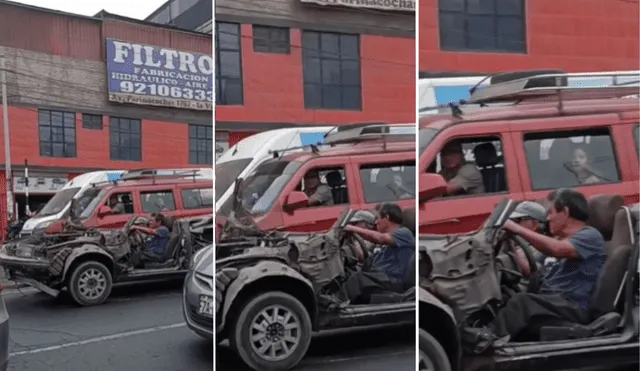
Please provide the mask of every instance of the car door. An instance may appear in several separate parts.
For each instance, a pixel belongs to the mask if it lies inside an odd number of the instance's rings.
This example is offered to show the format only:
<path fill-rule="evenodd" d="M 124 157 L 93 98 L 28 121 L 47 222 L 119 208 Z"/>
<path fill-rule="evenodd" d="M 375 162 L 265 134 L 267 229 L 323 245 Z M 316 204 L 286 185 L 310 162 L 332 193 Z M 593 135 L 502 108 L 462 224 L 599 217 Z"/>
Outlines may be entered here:
<path fill-rule="evenodd" d="M 504 197 L 509 197 L 515 200 L 521 200 L 523 196 L 522 191 L 522 185 L 518 175 L 519 167 L 510 138 L 508 134 L 511 127 L 510 123 L 506 121 L 484 122 L 455 125 L 447 128 L 435 138 L 425 151 L 423 156 L 425 162 L 420 164 L 422 172 L 436 172 L 440 171 L 439 153 L 446 144 L 452 141 L 462 141 L 467 162 L 474 162 L 474 153 L 475 147 L 482 144 L 491 143 L 496 152 L 498 163 L 492 167 L 503 167 L 505 188 L 494 192 L 486 192 L 479 194 L 465 194 L 435 198 L 419 205 L 418 215 L 419 221 L 419 232 L 425 234 L 454 234 L 471 232 L 480 228 L 493 210 L 496 204 Z"/>
<path fill-rule="evenodd" d="M 277 207 L 281 209 L 284 230 L 290 232 L 323 232 L 330 229 L 343 211 L 351 206 L 350 204 L 358 202 L 357 196 L 353 193 L 353 187 L 355 180 L 349 169 L 350 159 L 346 156 L 341 157 L 321 158 L 312 159 L 301 166 L 292 180 L 287 186 L 281 195 Z M 305 207 L 289 212 L 282 209 L 289 194 L 294 191 L 304 191 L 303 182 L 305 175 L 314 172 L 318 172 L 322 183 L 330 187 L 334 199 L 333 205 L 322 205 Z M 342 184 L 327 184 L 333 180 L 337 180 L 336 174 L 340 175 Z"/>
<path fill-rule="evenodd" d="M 512 138 L 515 145 L 516 155 L 522 163 L 527 164 L 526 171 L 521 172 L 526 200 L 537 200 L 546 198 L 550 191 L 560 188 L 573 188 L 587 196 L 602 194 L 618 194 L 624 196 L 628 204 L 637 200 L 638 183 L 628 178 L 634 172 L 624 166 L 633 161 L 629 154 L 628 148 L 633 145 L 629 133 L 619 122 L 619 116 L 615 114 L 549 118 L 542 120 L 531 120 L 520 124 L 521 130 L 512 133 Z"/>
<path fill-rule="evenodd" d="M 124 205 L 124 211 L 121 213 L 113 213 L 103 216 L 97 215 L 98 207 L 95 212 L 96 227 L 100 229 L 112 229 L 119 228 L 125 225 L 130 218 L 135 215 L 139 207 L 134 190 L 124 187 L 114 187 L 106 196 L 100 205 L 108 206 L 109 200 L 116 198 Z"/>

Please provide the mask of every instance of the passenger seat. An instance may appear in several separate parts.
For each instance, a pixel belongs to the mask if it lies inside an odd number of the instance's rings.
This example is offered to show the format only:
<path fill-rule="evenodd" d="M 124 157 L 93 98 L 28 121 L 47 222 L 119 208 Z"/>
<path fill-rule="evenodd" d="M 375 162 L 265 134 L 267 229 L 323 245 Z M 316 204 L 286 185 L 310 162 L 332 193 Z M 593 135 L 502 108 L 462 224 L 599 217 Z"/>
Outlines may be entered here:
<path fill-rule="evenodd" d="M 349 203 L 348 192 L 347 188 L 343 181 L 341 173 L 338 171 L 330 171 L 326 176 L 326 178 L 328 185 L 331 189 L 334 202 L 335 205 L 344 204 Z"/>
<path fill-rule="evenodd" d="M 504 167 L 497 167 L 499 160 L 495 146 L 489 142 L 476 145 L 473 150 L 476 164 L 479 167 L 483 177 L 484 187 L 486 193 L 497 193 L 507 191 L 505 171 Z"/>

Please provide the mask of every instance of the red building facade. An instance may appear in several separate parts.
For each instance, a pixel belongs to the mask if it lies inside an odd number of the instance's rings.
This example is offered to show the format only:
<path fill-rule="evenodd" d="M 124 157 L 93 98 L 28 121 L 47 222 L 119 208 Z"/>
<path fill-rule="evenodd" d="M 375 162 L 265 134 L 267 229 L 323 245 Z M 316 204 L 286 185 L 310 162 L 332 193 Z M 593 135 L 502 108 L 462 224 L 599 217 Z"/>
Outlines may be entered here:
<path fill-rule="evenodd" d="M 545 0 L 486 1 L 487 7 L 476 6 L 477 1 L 421 0 L 419 4 L 419 69 L 426 74 L 434 74 L 458 71 L 481 74 L 509 70 L 558 69 L 573 72 L 637 70 L 639 63 L 639 7 L 637 1 L 618 0 L 608 1 L 575 0 L 569 1 Z"/>
<path fill-rule="evenodd" d="M 94 17 L 86 17 L 0 1 L 0 55 L 4 58 L 7 78 L 9 131 L 13 186 L 20 212 L 24 207 L 19 179 L 24 177 L 24 163 L 28 162 L 30 183 L 55 184 L 59 187 L 62 181 L 88 171 L 107 169 L 130 169 L 135 168 L 212 166 L 212 114 L 210 109 L 199 110 L 116 103 L 110 100 L 107 89 L 106 40 L 113 39 L 195 53 L 211 55 L 211 35 L 178 30 L 102 13 Z M 30 190 L 31 202 L 44 203 L 57 189 L 52 185 L 50 189 Z M 7 212 L 7 197 L 0 197 L 0 228 L 4 230 Z M 3 166 L 0 176 L 0 194 L 7 194 L 6 174 Z M 0 163 L 5 164 L 4 142 L 0 140 Z M 203 160 L 208 149 L 194 142 L 206 142 L 210 143 L 208 150 L 209 160 Z M 6 135 L 0 124 L 0 135 Z"/>

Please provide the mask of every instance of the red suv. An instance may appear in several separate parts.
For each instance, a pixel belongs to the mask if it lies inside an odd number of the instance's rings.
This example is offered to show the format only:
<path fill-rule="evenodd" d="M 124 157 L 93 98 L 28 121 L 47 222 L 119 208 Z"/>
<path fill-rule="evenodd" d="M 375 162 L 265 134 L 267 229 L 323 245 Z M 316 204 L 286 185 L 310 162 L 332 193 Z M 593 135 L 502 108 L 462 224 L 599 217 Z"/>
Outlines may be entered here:
<path fill-rule="evenodd" d="M 322 146 L 311 146 L 309 151 L 286 154 L 287 150 L 274 154 L 274 158 L 259 165 L 254 172 L 242 181 L 237 195 L 228 199 L 221 207 L 216 215 L 217 233 L 219 234 L 230 212 L 236 207 L 251 215 L 262 231 L 276 229 L 292 232 L 320 232 L 328 230 L 347 207 L 354 209 L 371 209 L 381 202 L 394 202 L 405 208 L 415 205 L 415 125 L 370 125 L 346 126 L 327 135 Z M 305 192 L 303 179 L 310 173 L 318 174 L 321 182 L 330 188 L 332 199 L 329 205 L 309 206 L 309 198 Z M 234 206 L 234 199 L 238 200 Z"/>
<path fill-rule="evenodd" d="M 580 88 L 555 85 L 557 80 L 566 79 L 565 74 L 533 76 L 492 85 L 475 92 L 466 103 L 451 107 L 452 113 L 421 117 L 419 124 L 419 174 L 441 173 L 440 153 L 445 145 L 453 141 L 461 143 L 466 161 L 477 166 L 483 177 L 484 192 L 435 198 L 420 205 L 419 220 L 419 232 L 431 234 L 453 234 L 474 231 L 482 225 L 501 198 L 506 196 L 515 201 L 543 199 L 553 189 L 568 187 L 576 189 L 588 196 L 598 194 L 617 194 L 623 196 L 627 204 L 639 203 L 639 112 L 638 85 L 622 85 L 603 87 Z M 502 104 L 498 107 L 470 108 L 477 105 Z M 640 75 L 631 73 L 626 77 L 640 80 Z M 601 78 L 609 74 L 597 74 Z"/>

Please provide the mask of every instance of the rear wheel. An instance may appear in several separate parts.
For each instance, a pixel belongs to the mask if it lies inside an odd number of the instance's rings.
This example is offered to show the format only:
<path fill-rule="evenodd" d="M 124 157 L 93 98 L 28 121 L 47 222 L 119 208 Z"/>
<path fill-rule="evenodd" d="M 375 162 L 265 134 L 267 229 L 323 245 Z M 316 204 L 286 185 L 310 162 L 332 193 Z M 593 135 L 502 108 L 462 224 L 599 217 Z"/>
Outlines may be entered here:
<path fill-rule="evenodd" d="M 311 339 L 312 326 L 310 317 L 304 305 L 294 297 L 286 293 L 280 292 L 268 292 L 270 293 L 259 294 L 248 302 L 238 316 L 230 335 L 230 343 L 244 362 L 251 368 L 258 371 L 283 371 L 288 370 L 296 366 L 307 352 Z"/>
<path fill-rule="evenodd" d="M 110 294 L 112 289 L 112 275 L 108 268 L 102 263 L 95 261 L 87 261 L 80 264 L 74 268 L 68 282 L 68 289 L 71 296 L 78 305 L 85 306 L 98 305 L 103 303 Z"/>
<path fill-rule="evenodd" d="M 451 371 L 451 364 L 445 351 L 438 341 L 426 331 L 421 329 L 419 331 L 419 358 L 418 371 Z"/>

